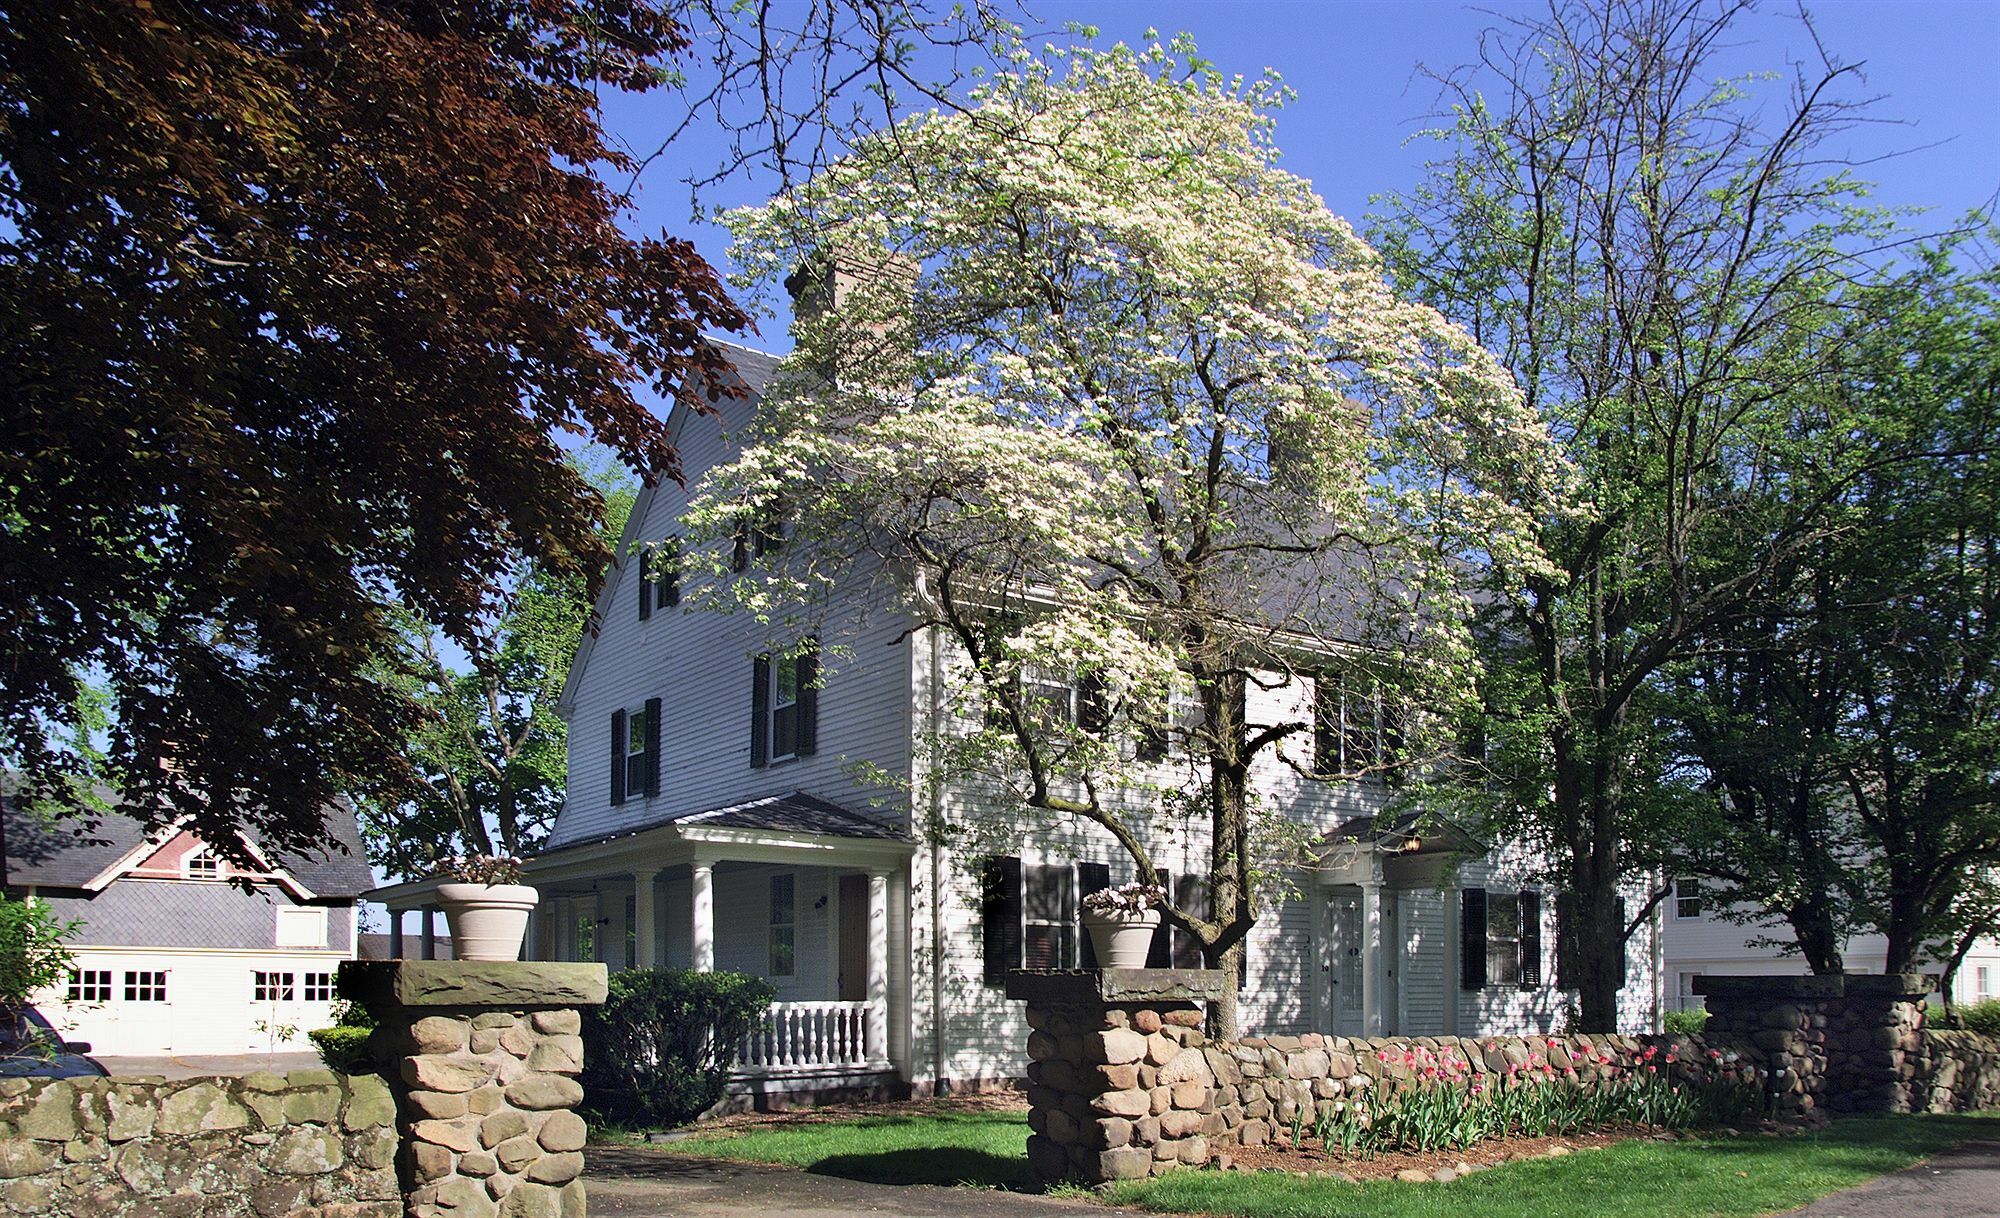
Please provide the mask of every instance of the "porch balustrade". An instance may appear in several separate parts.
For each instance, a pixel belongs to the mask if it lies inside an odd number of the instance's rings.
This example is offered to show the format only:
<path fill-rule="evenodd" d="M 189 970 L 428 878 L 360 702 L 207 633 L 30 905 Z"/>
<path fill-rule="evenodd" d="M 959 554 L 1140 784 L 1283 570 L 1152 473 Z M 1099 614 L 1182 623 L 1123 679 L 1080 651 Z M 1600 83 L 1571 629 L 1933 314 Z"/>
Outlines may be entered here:
<path fill-rule="evenodd" d="M 797 1001 L 772 1003 L 763 1025 L 746 1036 L 739 1049 L 737 1068 L 741 1073 L 834 1067 L 868 1068 L 880 1065 L 886 1054 L 869 1044 L 870 1003 L 866 1001 Z"/>

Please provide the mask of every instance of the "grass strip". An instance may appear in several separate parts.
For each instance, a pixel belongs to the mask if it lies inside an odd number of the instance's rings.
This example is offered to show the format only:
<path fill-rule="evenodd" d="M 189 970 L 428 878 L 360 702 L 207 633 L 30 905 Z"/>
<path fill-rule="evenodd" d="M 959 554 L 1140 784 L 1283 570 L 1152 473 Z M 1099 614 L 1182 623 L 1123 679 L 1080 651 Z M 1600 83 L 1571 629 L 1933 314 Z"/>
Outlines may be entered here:
<path fill-rule="evenodd" d="M 1753 1135 L 1667 1143 L 1639 1140 L 1556 1159 L 1517 1161 L 1449 1183 L 1412 1184 L 1390 1181 L 1359 1184 L 1265 1172 L 1184 1172 L 1116 1185 L 1105 1199 L 1118 1204 L 1161 1212 L 1224 1215 L 1241 1218 L 1458 1218 L 1471 1213 L 1487 1218 L 1747 1218 L 1797 1207 L 1837 1190 L 1907 1166 L 1967 1140 L 2000 1133 L 1993 1120 L 1958 1116 L 1850 1117 L 1816 1133 L 1779 1137 Z"/>

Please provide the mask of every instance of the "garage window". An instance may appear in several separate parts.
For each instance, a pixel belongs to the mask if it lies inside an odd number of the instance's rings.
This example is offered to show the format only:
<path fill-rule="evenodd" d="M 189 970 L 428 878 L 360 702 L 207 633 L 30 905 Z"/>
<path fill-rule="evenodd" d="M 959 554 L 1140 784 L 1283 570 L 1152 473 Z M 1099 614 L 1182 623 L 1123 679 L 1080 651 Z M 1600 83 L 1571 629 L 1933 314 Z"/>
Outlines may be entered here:
<path fill-rule="evenodd" d="M 129 970 L 124 973 L 123 986 L 123 997 L 126 1002 L 167 1002 L 167 970 L 135 971 Z"/>
<path fill-rule="evenodd" d="M 324 948 L 327 943 L 327 928 L 326 911 L 322 908 L 303 907 L 299 908 L 280 908 L 276 915 L 275 945 L 286 948 Z"/>
<path fill-rule="evenodd" d="M 304 974 L 304 1000 L 310 1002 L 323 1002 L 330 1001 L 335 997 L 334 984 L 334 973 L 314 972 Z"/>
<path fill-rule="evenodd" d="M 70 971 L 66 996 L 70 1003 L 108 1003 L 112 997 L 112 974 L 110 970 L 78 969 Z"/>
<path fill-rule="evenodd" d="M 296 995 L 294 974 L 287 972 L 254 971 L 253 1000 L 259 1002 L 292 1001 Z"/>

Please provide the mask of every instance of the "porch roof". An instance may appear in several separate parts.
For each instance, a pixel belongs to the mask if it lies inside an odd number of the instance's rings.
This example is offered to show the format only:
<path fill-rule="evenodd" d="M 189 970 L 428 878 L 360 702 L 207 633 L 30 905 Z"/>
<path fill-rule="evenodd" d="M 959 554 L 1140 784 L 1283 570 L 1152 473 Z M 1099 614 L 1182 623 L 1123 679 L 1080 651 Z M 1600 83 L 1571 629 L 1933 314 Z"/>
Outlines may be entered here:
<path fill-rule="evenodd" d="M 1370 847 L 1377 853 L 1390 856 L 1427 855 L 1449 853 L 1479 855 L 1487 852 L 1490 846 L 1450 819 L 1421 812 L 1407 812 L 1388 816 L 1363 816 L 1343 822 L 1326 839 L 1329 844 L 1357 842 Z"/>

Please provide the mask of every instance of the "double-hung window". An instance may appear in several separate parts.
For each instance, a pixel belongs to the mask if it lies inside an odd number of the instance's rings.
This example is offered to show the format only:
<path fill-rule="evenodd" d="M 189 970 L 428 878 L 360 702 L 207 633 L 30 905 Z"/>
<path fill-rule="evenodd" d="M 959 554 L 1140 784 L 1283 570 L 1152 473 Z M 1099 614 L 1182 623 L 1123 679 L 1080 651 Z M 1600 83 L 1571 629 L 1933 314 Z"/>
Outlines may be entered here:
<path fill-rule="evenodd" d="M 816 640 L 807 639 L 791 653 L 758 655 L 753 665 L 751 762 L 754 768 L 813 754 L 817 749 L 818 657 Z"/>
<path fill-rule="evenodd" d="M 1697 919 L 1703 916 L 1705 907 L 1702 881 L 1695 877 L 1677 877 L 1674 881 L 1674 915 L 1677 920 Z"/>
<path fill-rule="evenodd" d="M 661 699 L 653 698 L 645 701 L 642 706 L 613 711 L 611 727 L 611 804 L 619 805 L 629 798 L 650 797 L 658 794 L 660 769 L 661 715 Z"/>
<path fill-rule="evenodd" d="M 639 593 L 638 615 L 641 620 L 649 619 L 654 610 L 677 606 L 681 600 L 679 574 L 680 558 L 677 540 L 670 540 L 664 543 L 640 548 L 638 556 Z"/>
<path fill-rule="evenodd" d="M 1535 890 L 1507 891 L 1467 888 L 1460 893 L 1461 941 L 1461 987 L 1468 990 L 1481 989 L 1491 985 L 1514 986 L 1526 989 L 1542 986 L 1541 894 Z"/>
<path fill-rule="evenodd" d="M 1031 969 L 1070 969 L 1076 967 L 1077 903 L 1074 868 L 1065 863 L 1052 865 L 1024 865 L 1023 870 L 1023 931 L 1024 967 Z"/>
<path fill-rule="evenodd" d="M 796 964 L 796 877 L 794 873 L 786 872 L 769 876 L 768 955 L 768 975 L 774 977 L 790 977 L 794 975 Z"/>

